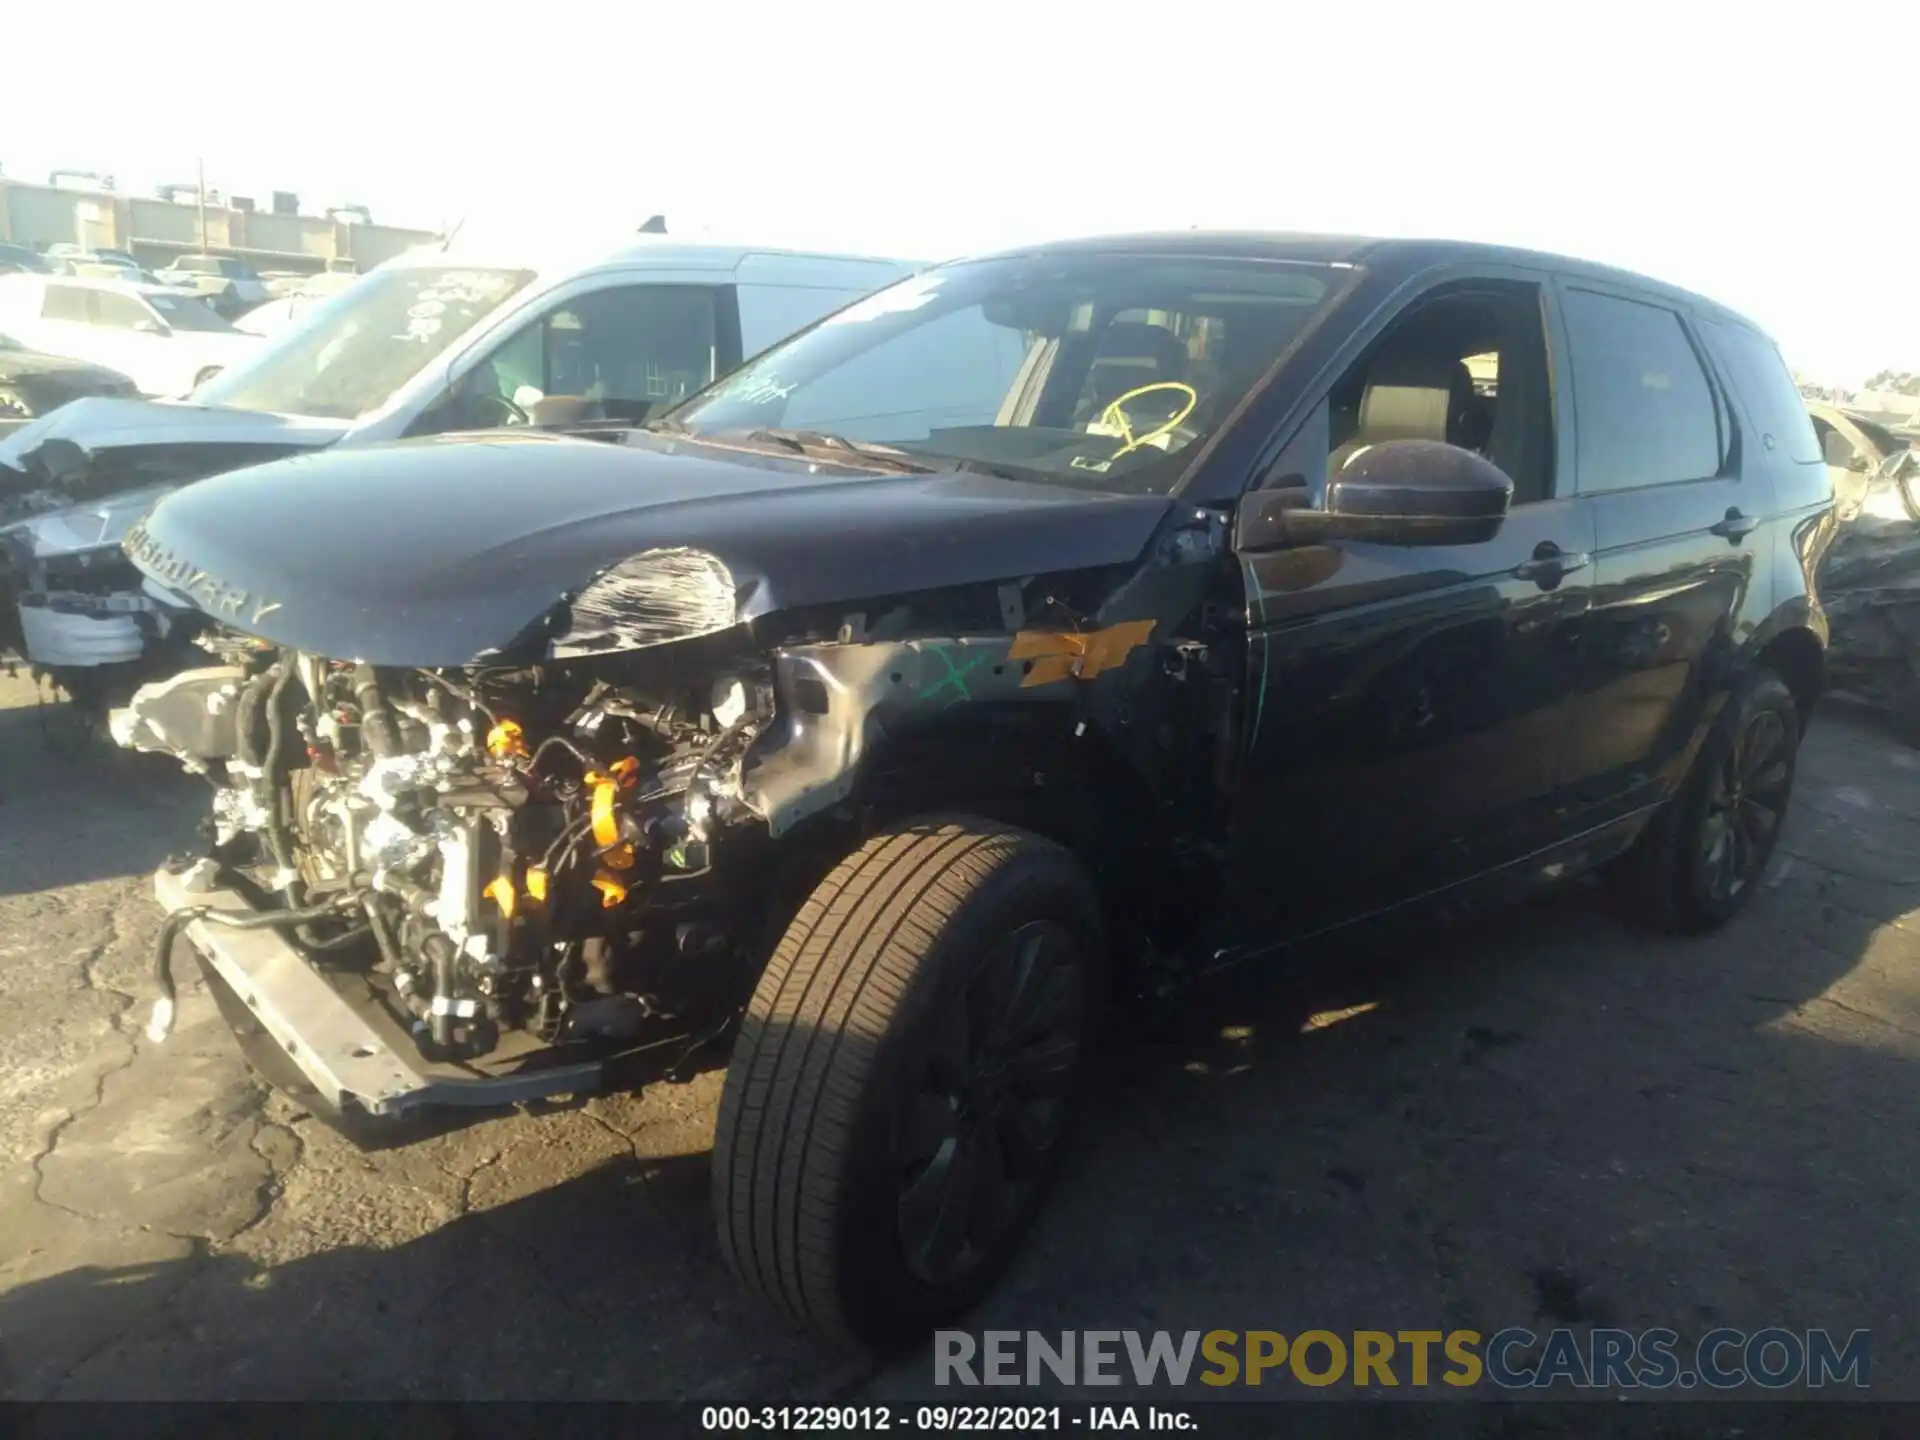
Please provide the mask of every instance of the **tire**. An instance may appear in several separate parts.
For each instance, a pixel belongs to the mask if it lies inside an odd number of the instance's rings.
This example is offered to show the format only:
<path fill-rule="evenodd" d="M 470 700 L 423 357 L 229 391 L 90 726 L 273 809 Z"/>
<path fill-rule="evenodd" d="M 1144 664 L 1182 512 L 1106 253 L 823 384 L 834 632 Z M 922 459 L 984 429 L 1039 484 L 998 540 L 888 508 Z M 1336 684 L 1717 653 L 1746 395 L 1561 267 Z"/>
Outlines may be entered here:
<path fill-rule="evenodd" d="M 1082 1091 L 1100 998 L 1100 928 L 1095 898 L 1080 865 L 1067 850 L 1032 833 L 973 817 L 947 816 L 912 820 L 867 840 L 820 883 L 788 927 L 751 997 L 725 1080 L 712 1161 L 716 1220 L 724 1256 L 745 1286 L 824 1339 L 882 1351 L 910 1342 L 982 1296 L 1014 1253 L 1057 1163 Z"/>
<path fill-rule="evenodd" d="M 1636 917 L 1672 934 L 1698 934 L 1719 927 L 1737 913 L 1752 895 L 1775 846 L 1791 794 L 1800 735 L 1797 708 L 1790 689 L 1774 671 L 1763 666 L 1751 671 L 1735 690 L 1702 747 L 1679 793 L 1658 813 L 1615 871 L 1618 888 Z"/>

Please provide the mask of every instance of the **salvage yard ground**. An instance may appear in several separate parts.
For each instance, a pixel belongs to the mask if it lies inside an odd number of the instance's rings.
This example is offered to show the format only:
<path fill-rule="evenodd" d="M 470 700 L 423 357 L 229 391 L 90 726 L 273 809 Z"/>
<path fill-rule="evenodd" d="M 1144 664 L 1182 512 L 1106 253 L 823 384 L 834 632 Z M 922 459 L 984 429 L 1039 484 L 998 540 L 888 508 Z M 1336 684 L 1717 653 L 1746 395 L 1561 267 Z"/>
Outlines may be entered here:
<path fill-rule="evenodd" d="M 1761 897 L 1725 932 L 1695 943 L 1653 939 L 1622 924 L 1586 889 L 1410 947 L 1210 993 L 1172 1038 L 1125 1047 L 1024 1257 L 972 1328 L 1435 1328 L 1570 1324 L 1669 1325 L 1690 1339 L 1717 1325 L 1872 1328 L 1874 1396 L 1920 1398 L 1916 1205 L 1920 1134 L 1920 756 L 1836 705 L 1808 738 L 1792 822 Z M 909 1398 L 930 1383 L 924 1354 L 874 1374 L 818 1351 L 753 1310 L 725 1275 L 709 1223 L 707 1161 L 721 1076 L 542 1116 L 515 1114 L 366 1154 L 252 1082 L 205 995 L 190 991 L 174 1038 L 157 1048 L 141 1037 L 156 923 L 148 872 L 191 837 L 205 790 L 167 764 L 96 745 L 71 761 L 47 753 L 25 679 L 0 680 L 0 1397 Z"/>

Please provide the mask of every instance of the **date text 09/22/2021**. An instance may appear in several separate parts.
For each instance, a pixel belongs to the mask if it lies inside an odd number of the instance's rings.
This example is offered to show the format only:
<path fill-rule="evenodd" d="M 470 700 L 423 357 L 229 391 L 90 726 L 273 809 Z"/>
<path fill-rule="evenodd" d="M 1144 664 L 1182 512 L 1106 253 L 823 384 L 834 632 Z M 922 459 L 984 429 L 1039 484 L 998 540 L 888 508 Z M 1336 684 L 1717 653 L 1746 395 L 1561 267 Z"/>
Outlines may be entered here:
<path fill-rule="evenodd" d="M 893 1407 L 885 1404 L 856 1406 L 808 1405 L 754 1406 L 706 1406 L 701 1412 L 701 1429 L 710 1432 L 795 1431 L 845 1431 L 930 1433 L 1121 1431 L 1194 1432 L 1200 1425 L 1191 1411 L 1176 1407 L 1144 1404 L 1081 1405 L 927 1405 Z"/>

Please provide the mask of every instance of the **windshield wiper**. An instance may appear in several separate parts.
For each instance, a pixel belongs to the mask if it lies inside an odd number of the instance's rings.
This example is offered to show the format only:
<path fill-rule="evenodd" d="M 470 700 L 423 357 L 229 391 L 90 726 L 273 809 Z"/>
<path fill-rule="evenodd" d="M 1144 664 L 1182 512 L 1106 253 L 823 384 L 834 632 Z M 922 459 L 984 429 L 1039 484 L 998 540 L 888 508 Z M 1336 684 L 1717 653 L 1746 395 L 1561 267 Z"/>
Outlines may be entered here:
<path fill-rule="evenodd" d="M 855 457 L 909 473 L 932 473 L 936 468 L 912 457 L 896 447 L 852 441 L 840 436 L 817 431 L 779 428 L 760 428 L 743 433 L 741 439 L 776 444 L 801 455 L 813 455 L 823 452 Z"/>

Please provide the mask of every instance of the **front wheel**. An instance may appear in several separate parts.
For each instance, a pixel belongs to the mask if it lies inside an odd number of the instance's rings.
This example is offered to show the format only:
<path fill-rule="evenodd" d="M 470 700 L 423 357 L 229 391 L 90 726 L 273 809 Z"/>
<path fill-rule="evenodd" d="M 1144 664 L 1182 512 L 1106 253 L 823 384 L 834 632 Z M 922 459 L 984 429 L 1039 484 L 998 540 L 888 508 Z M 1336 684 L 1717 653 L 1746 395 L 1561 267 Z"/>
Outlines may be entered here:
<path fill-rule="evenodd" d="M 1703 746 L 1682 789 L 1654 819 L 1619 866 L 1618 881 L 1639 916 L 1664 930 L 1697 934 L 1724 924 L 1744 905 L 1756 888 L 1777 841 L 1791 793 L 1800 736 L 1798 711 L 1790 689 L 1773 670 L 1762 667 L 1751 672 L 1733 694 Z"/>
<path fill-rule="evenodd" d="M 869 839 L 819 885 L 783 936 L 748 1006 L 725 1082 L 713 1156 L 716 1217 L 725 1258 L 748 1287 L 824 1337 L 883 1350 L 904 1343 L 980 1298 L 1010 1258 L 1051 1174 L 1081 1090 L 1099 995 L 1099 921 L 1093 894 L 1077 860 L 1062 847 L 1028 832 L 964 815 L 910 822 Z"/>

